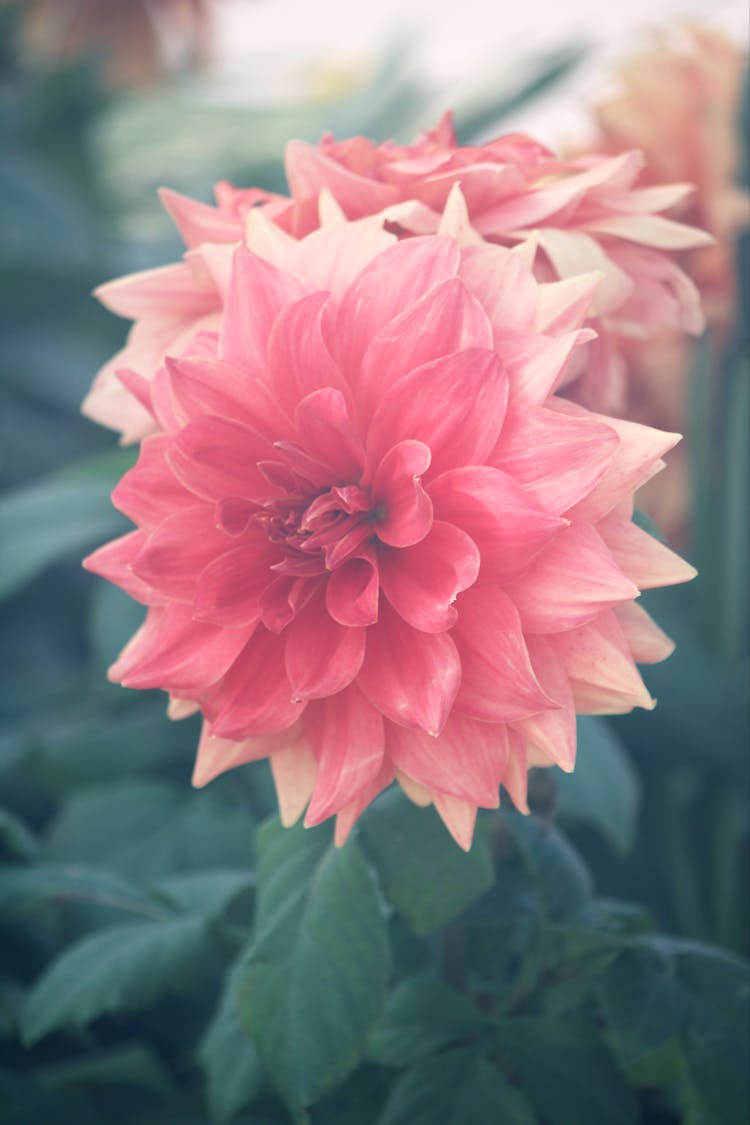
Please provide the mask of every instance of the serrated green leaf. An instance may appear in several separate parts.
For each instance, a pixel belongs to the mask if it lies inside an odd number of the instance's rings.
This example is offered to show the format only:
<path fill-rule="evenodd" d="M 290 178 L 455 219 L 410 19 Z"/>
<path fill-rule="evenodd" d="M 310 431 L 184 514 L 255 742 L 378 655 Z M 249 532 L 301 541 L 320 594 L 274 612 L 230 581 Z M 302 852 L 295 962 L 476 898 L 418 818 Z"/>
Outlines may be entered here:
<path fill-rule="evenodd" d="M 480 832 L 476 832 L 472 849 L 467 854 L 457 846 L 433 808 L 419 809 L 395 788 L 383 794 L 363 816 L 364 845 L 368 855 L 376 867 L 387 898 L 418 934 L 427 934 L 447 924 L 482 895 L 493 884 L 494 874 L 489 849 Z"/>
<path fill-rule="evenodd" d="M 367 1035 L 384 1002 L 386 981 L 390 970 L 390 954 L 384 917 L 370 872 L 354 839 L 341 848 L 331 846 L 329 829 L 284 829 L 275 820 L 258 832 L 258 903 L 254 940 L 241 973 L 238 1000 L 241 1021 L 253 1037 L 264 1065 L 277 1088 L 292 1110 L 308 1105 L 345 1078 L 362 1056 Z"/>
<path fill-rule="evenodd" d="M 6 597 L 27 583 L 50 564 L 66 557 L 81 554 L 86 550 L 125 530 L 124 518 L 112 507 L 110 499 L 111 482 L 99 480 L 68 480 L 49 478 L 43 481 L 10 492 L 0 499 L 0 597 Z"/>
<path fill-rule="evenodd" d="M 450 1045 L 476 1037 L 485 1029 L 486 1021 L 466 997 L 447 987 L 432 976 L 424 975 L 403 982 L 389 995 L 384 1014 L 374 1026 L 370 1035 L 367 1054 L 371 1060 L 384 1066 L 407 1067 L 422 1057 Z"/>
<path fill-rule="evenodd" d="M 505 1125 L 537 1125 L 537 1119 L 527 1099 L 494 1067 L 478 1051 L 469 1049 L 446 1052 L 424 1059 L 404 1074 L 394 1087 L 377 1125 L 450 1125 L 487 1125 L 494 1123 Z"/>
<path fill-rule="evenodd" d="M 167 992 L 185 990 L 210 954 L 203 917 L 173 917 L 157 921 L 131 923 L 103 929 L 75 943 L 52 961 L 29 993 L 22 1012 L 21 1027 L 24 1042 L 31 1044 L 53 1031 L 69 1027 L 81 1027 L 106 1013 L 145 1007 Z"/>
<path fill-rule="evenodd" d="M 498 1043 L 516 1071 L 520 1085 L 545 1125 L 634 1125 L 639 1121 L 635 1097 L 594 1028 L 582 1020 L 539 1017 L 508 1019 L 497 1026 Z"/>
<path fill-rule="evenodd" d="M 634 842 L 640 803 L 640 782 L 623 746 L 612 729 L 600 717 L 578 717 L 578 750 L 575 770 L 571 773 L 557 773 L 559 810 L 564 815 L 596 826 L 616 850 L 623 854 L 631 848 Z"/>
<path fill-rule="evenodd" d="M 5 914 L 12 912 L 23 912 L 42 903 L 86 902 L 152 918 L 168 917 L 169 912 L 140 888 L 107 869 L 84 865 L 44 864 L 32 866 L 14 866 L 0 869 L 0 910 Z"/>
<path fill-rule="evenodd" d="M 198 1058 L 206 1076 L 207 1096 L 212 1119 L 220 1125 L 230 1121 L 237 1113 L 256 1098 L 263 1084 L 264 1074 L 255 1046 L 240 1023 L 237 1007 L 237 990 L 243 966 L 243 958 L 229 972 L 219 1006 L 199 1047 Z"/>

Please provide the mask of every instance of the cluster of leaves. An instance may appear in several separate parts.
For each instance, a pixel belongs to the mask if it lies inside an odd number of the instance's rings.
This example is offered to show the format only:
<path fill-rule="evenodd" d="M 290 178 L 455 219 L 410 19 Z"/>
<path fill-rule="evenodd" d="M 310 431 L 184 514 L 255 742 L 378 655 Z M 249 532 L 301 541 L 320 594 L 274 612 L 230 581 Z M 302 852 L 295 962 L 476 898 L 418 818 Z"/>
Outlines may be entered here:
<path fill-rule="evenodd" d="M 122 327 L 87 298 L 92 285 L 133 267 L 161 264 L 179 251 L 143 204 L 160 181 L 207 197 L 207 175 L 279 187 L 282 140 L 292 134 L 315 139 L 321 130 L 407 136 L 436 116 L 397 59 L 355 98 L 265 114 L 257 124 L 206 105 L 203 135 L 224 149 L 186 161 L 184 137 L 195 132 L 195 101 L 189 89 L 140 100 L 106 102 L 88 65 L 48 73 L 24 68 L 10 50 L 12 8 L 0 5 L 0 207 L 0 319 L 5 359 L 0 395 L 0 612 L 0 1049 L 0 1121 L 5 1124 L 138 1125 L 278 1125 L 291 1119 L 319 1125 L 427 1125 L 434 1122 L 733 1125 L 744 1118 L 747 970 L 731 952 L 746 951 L 747 905 L 741 893 L 747 831 L 745 642 L 741 590 L 747 511 L 736 463 L 745 448 L 741 348 L 727 352 L 738 372 L 719 406 L 725 464 L 710 468 L 704 540 L 722 536 L 721 566 L 681 595 L 666 594 L 654 612 L 678 641 L 677 655 L 649 678 L 660 708 L 616 723 L 582 720 L 576 774 L 534 777 L 535 819 L 504 812 L 484 818 L 471 854 L 460 854 L 434 816 L 388 792 L 368 811 L 350 844 L 336 851 L 327 828 L 282 831 L 274 820 L 271 780 L 262 764 L 237 771 L 198 794 L 188 789 L 196 725 L 167 723 L 161 699 L 108 686 L 104 669 L 139 622 L 141 611 L 120 592 L 83 574 L 78 559 L 91 547 L 125 529 L 107 495 L 134 456 L 77 414 L 95 368 L 121 343 Z M 517 89 L 457 116 L 464 141 L 558 78 L 577 58 L 572 49 L 550 60 Z M 698 392 L 714 385 L 711 355 L 695 371 Z M 592 886 L 649 908 L 595 898 Z M 717 587 L 726 608 L 716 621 Z"/>

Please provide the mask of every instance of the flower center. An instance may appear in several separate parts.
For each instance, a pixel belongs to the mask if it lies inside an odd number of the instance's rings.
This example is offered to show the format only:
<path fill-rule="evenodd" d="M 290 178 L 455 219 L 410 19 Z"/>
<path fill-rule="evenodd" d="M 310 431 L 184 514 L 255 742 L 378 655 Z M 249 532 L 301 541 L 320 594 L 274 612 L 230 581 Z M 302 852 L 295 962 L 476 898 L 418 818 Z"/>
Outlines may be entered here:
<path fill-rule="evenodd" d="M 269 540 L 282 547 L 285 556 L 271 568 L 280 574 L 310 576 L 335 570 L 359 552 L 364 542 L 373 536 L 373 523 L 385 517 L 381 507 L 373 508 L 369 493 L 356 484 L 331 487 L 311 497 L 294 494 L 272 499 L 256 515 L 256 521 L 265 527 Z"/>

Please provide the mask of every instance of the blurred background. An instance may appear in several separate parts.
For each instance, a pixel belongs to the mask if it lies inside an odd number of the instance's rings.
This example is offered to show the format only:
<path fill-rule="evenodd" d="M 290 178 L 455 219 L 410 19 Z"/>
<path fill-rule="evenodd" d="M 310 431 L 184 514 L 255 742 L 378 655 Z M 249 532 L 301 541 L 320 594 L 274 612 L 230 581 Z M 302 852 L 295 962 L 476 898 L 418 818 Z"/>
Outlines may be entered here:
<path fill-rule="evenodd" d="M 717 249 L 683 263 L 704 293 L 709 329 L 697 343 L 668 338 L 631 351 L 631 417 L 686 434 L 665 472 L 647 489 L 641 505 L 665 539 L 699 566 L 698 581 L 643 600 L 678 645 L 674 657 L 644 675 L 659 704 L 655 713 L 581 722 L 579 767 L 573 776 L 541 775 L 532 787 L 539 807 L 550 807 L 594 874 L 598 893 L 641 903 L 660 929 L 747 955 L 748 474 L 747 5 L 631 0 L 626 8 L 587 0 L 492 7 L 481 0 L 350 5 L 341 0 L 0 0 L 0 330 L 3 356 L 0 389 L 0 855 L 9 866 L 97 862 L 117 877 L 159 878 L 249 862 L 253 824 L 273 811 L 272 792 L 264 764 L 237 771 L 198 793 L 188 788 L 197 728 L 165 720 L 163 698 L 108 685 L 105 670 L 139 622 L 140 609 L 118 590 L 82 572 L 80 558 L 126 525 L 109 504 L 109 492 L 135 454 L 79 415 L 78 406 L 99 366 L 122 345 L 128 326 L 98 306 L 89 292 L 104 279 L 177 259 L 183 247 L 154 193 L 162 184 L 207 201 L 217 179 L 284 192 L 283 147 L 291 136 L 316 142 L 323 132 L 407 141 L 452 106 L 461 143 L 522 129 L 558 150 L 645 148 L 655 180 L 697 180 L 699 188 L 686 219 L 713 230 Z M 103 1079 L 127 1086 L 141 1121 L 193 1121 L 189 1048 L 215 999 L 220 949 L 193 997 L 154 1003 L 146 1034 L 136 1020 L 64 1041 L 52 1036 L 25 1054 L 15 1038 L 17 1015 L 25 993 L 59 949 L 109 918 L 106 896 L 94 904 L 72 893 L 65 912 L 45 903 L 7 924 L 0 973 L 0 1030 L 10 1053 L 0 1080 L 0 1121 L 87 1121 L 97 1074 L 80 1074 L 85 1051 L 107 1048 Z M 119 1049 L 144 1034 L 162 1061 L 157 1065 L 144 1047 Z M 172 1091 L 169 1110 L 148 1108 L 166 1084 Z"/>

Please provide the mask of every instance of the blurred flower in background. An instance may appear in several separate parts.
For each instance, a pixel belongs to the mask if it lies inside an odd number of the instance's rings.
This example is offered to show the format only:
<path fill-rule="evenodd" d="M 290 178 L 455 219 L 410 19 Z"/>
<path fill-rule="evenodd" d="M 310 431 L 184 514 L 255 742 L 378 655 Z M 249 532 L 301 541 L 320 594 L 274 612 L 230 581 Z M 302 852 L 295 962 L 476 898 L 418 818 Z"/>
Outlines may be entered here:
<path fill-rule="evenodd" d="M 113 86 L 139 86 L 152 83 L 170 73 L 204 64 L 210 56 L 212 23 L 211 9 L 216 0 L 25 0 L 20 33 L 20 47 L 38 64 L 54 65 L 84 56 L 96 55 L 102 60 L 102 72 Z M 1 0 L 6 4 L 17 4 L 17 0 Z"/>

